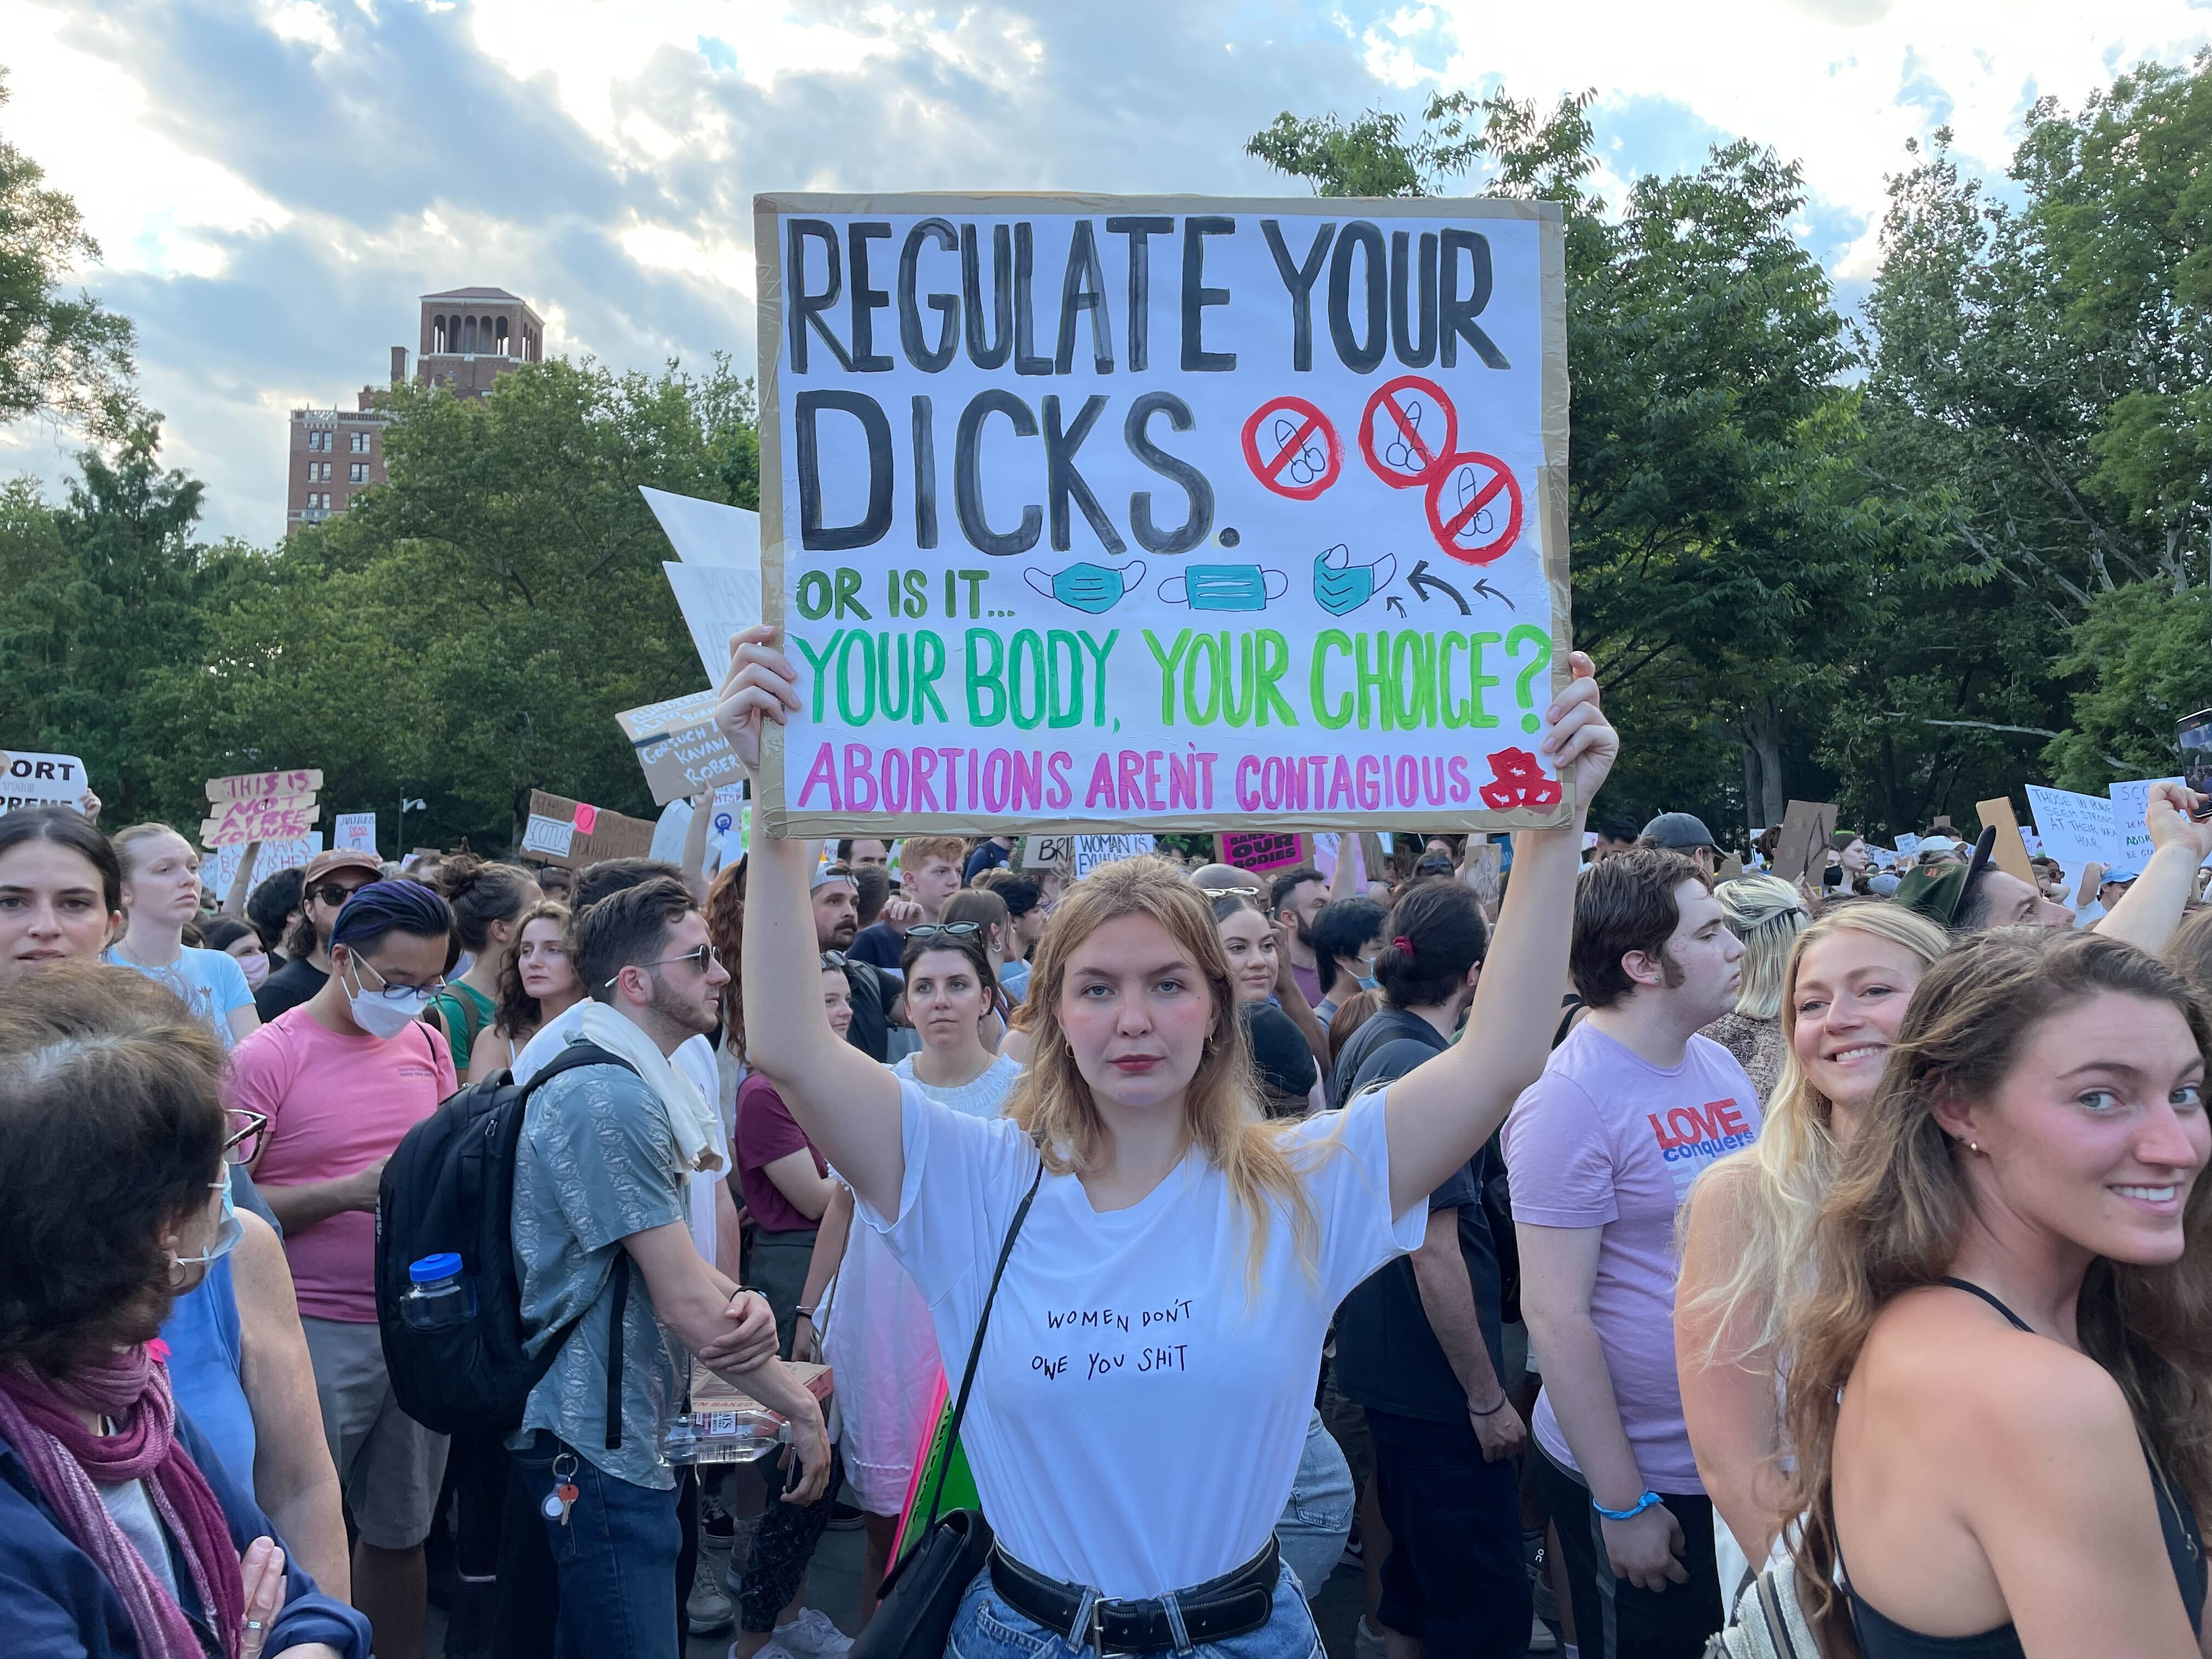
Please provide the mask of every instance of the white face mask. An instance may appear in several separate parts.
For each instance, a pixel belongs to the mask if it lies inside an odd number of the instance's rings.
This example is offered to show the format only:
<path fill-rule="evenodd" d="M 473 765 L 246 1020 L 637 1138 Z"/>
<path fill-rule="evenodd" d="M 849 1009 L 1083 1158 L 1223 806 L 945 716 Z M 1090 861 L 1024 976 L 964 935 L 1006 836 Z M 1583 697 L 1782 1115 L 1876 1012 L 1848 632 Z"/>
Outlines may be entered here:
<path fill-rule="evenodd" d="M 397 1036 L 427 1009 L 434 993 L 427 988 L 391 987 L 388 990 L 363 988 L 357 970 L 347 989 L 351 1017 L 370 1036 L 387 1041 Z M 357 969 L 363 965 L 356 961 L 348 965 Z"/>

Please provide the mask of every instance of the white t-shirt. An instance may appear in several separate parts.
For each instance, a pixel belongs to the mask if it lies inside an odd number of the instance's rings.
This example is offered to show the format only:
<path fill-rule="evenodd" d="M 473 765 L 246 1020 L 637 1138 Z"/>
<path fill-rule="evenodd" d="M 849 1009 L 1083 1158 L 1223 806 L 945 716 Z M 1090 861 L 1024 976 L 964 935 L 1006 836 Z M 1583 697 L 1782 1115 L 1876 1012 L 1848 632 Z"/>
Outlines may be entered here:
<path fill-rule="evenodd" d="M 719 1170 L 693 1172 L 690 1180 L 690 1229 L 700 1254 L 709 1264 L 714 1262 L 717 1232 L 715 1189 L 732 1168 L 726 1123 L 723 1123 L 721 1142 L 717 1147 L 723 1162 Z M 539 1030 L 514 1058 L 509 1068 L 515 1084 L 525 1085 L 580 1031 L 584 1003 L 579 1002 Z M 720 1079 L 714 1049 L 705 1035 L 688 1038 L 670 1058 L 672 1065 L 688 1077 L 709 1104 L 718 1102 Z M 717 1122 L 722 1122 L 722 1114 L 717 1109 Z"/>
<path fill-rule="evenodd" d="M 1304 1273 L 1280 1207 L 1272 1219 L 1256 1301 L 1245 1297 L 1248 1218 L 1233 1206 L 1224 1177 L 1196 1151 L 1136 1206 L 1099 1214 L 1074 1176 L 1045 1176 L 1013 1250 L 992 1315 L 962 1440 L 995 1534 L 1012 1555 L 1038 1571 L 1120 1598 L 1154 1597 L 1235 1569 L 1261 1548 L 1287 1502 L 1305 1443 L 1327 1324 L 1343 1296 L 1379 1267 L 1419 1244 L 1427 1223 L 1425 1200 L 1393 1222 L 1381 1095 L 1285 1127 L 1320 1222 L 1316 1274 Z M 902 1082 L 904 1183 L 895 1223 L 860 1204 L 928 1302 L 947 1376 L 956 1390 L 1006 1228 L 1038 1168 L 1037 1154 L 1017 1124 L 963 1116 Z"/>

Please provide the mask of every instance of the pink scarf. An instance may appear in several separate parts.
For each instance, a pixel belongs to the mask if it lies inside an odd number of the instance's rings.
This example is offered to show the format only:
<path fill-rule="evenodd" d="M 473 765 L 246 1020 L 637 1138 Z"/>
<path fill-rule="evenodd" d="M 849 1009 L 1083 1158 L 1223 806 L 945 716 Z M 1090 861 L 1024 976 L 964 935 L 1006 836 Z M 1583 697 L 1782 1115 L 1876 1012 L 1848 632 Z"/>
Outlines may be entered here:
<path fill-rule="evenodd" d="M 200 1659 L 203 1650 L 192 1626 L 158 1575 L 142 1559 L 100 1501 L 95 1485 L 143 1480 L 152 1506 L 180 1552 L 195 1589 L 226 1655 L 238 1655 L 244 1610 L 239 1559 L 222 1506 L 175 1433 L 175 1408 L 167 1373 L 142 1344 L 59 1381 L 22 1368 L 0 1369 L 0 1432 L 15 1448 L 70 1540 L 90 1558 L 124 1603 L 145 1659 Z M 109 1419 L 115 1432 L 96 1435 L 76 1414 L 82 1409 Z"/>

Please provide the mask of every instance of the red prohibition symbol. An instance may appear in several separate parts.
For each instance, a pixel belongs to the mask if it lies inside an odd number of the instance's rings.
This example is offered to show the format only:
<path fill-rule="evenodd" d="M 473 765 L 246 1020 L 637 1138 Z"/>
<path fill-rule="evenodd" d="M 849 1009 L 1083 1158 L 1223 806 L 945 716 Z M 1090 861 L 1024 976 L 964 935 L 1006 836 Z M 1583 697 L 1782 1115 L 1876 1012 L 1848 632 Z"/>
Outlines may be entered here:
<path fill-rule="evenodd" d="M 1379 478 L 1395 489 L 1412 488 L 1429 483 L 1444 459 L 1455 454 L 1456 441 L 1456 410 L 1449 396 L 1437 383 L 1420 376 L 1405 375 L 1389 381 L 1373 394 L 1363 411 L 1359 433 L 1360 449 L 1368 465 Z"/>
<path fill-rule="evenodd" d="M 1504 555 L 1516 542 L 1523 521 L 1522 490 L 1504 460 L 1479 451 L 1450 454 L 1429 480 L 1426 500 L 1427 514 L 1431 532 L 1443 551 L 1464 563 L 1485 566 Z"/>
<path fill-rule="evenodd" d="M 1243 449 L 1249 468 L 1265 489 L 1296 501 L 1313 501 L 1336 482 L 1342 471 L 1342 446 L 1334 426 L 1313 403 L 1287 394 L 1264 402 L 1244 423 L 1242 434 Z"/>

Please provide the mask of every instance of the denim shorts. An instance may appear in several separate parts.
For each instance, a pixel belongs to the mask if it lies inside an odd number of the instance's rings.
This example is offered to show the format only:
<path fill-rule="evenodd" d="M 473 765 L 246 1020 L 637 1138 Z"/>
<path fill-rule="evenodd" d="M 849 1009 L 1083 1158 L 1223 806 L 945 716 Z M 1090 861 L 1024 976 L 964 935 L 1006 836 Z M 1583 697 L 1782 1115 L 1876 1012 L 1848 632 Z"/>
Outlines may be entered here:
<path fill-rule="evenodd" d="M 1071 1647 L 1061 1634 L 1048 1630 L 1006 1604 L 996 1593 L 987 1568 L 969 1587 L 955 1618 L 946 1650 L 947 1659 L 1073 1659 L 1090 1650 Z M 1286 1571 L 1278 1578 L 1271 1618 L 1266 1625 L 1227 1640 L 1194 1646 L 1188 1652 L 1209 1659 L 1325 1659 L 1318 1632 L 1295 1577 Z"/>

